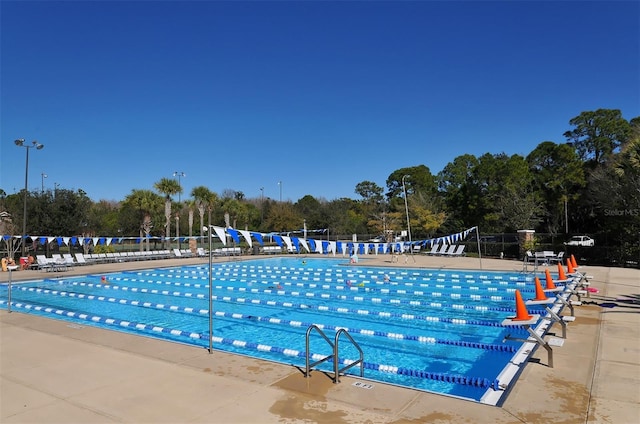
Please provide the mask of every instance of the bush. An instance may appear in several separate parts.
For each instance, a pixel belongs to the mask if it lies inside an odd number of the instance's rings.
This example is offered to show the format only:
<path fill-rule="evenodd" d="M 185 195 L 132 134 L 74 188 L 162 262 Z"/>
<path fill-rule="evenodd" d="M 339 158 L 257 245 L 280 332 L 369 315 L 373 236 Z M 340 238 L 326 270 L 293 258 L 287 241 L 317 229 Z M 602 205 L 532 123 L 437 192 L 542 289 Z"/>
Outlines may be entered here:
<path fill-rule="evenodd" d="M 95 246 L 93 250 L 93 252 L 97 254 L 106 253 L 113 253 L 115 252 L 115 248 L 111 245 L 100 244 L 96 246 Z"/>

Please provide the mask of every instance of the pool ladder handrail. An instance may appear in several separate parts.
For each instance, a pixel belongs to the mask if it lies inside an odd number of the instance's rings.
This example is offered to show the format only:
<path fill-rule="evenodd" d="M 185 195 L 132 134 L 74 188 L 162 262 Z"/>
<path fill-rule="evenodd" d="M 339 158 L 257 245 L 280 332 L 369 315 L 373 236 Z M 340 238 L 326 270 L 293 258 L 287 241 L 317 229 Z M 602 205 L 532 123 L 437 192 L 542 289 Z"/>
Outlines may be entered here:
<path fill-rule="evenodd" d="M 339 374 L 359 364 L 360 364 L 360 377 L 364 377 L 364 355 L 362 350 L 358 344 L 345 329 L 340 329 L 337 331 L 333 343 L 317 325 L 313 324 L 307 328 L 305 341 L 306 353 L 305 355 L 306 361 L 304 376 L 305 378 L 309 377 L 313 367 L 329 360 L 333 359 L 334 365 L 334 375 L 333 379 L 334 384 L 339 383 Z M 310 337 L 312 330 L 316 330 L 332 348 L 333 353 L 313 363 L 310 363 Z M 359 359 L 348 365 L 342 368 L 339 367 L 339 340 L 342 333 L 348 338 L 359 353 Z"/>

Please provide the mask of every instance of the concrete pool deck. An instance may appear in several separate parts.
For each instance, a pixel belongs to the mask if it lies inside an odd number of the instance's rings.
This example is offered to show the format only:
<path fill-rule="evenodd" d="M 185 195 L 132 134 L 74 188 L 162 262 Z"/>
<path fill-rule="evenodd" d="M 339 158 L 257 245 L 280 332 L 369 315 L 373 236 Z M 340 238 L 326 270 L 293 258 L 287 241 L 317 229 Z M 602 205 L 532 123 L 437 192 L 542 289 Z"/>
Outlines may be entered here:
<path fill-rule="evenodd" d="M 44 318 L 18 312 L 0 311 L 0 423 L 207 423 L 600 423 L 628 424 L 640 422 L 640 269 L 584 267 L 580 270 L 593 277 L 591 286 L 600 289 L 575 310 L 576 320 L 568 324 L 567 339 L 562 347 L 554 348 L 554 368 L 547 367 L 547 351 L 538 348 L 500 408 L 351 377 L 341 377 L 341 384 L 335 384 L 324 374 L 317 372 L 307 379 L 294 367 L 215 351 L 211 355 L 204 349 Z M 208 263 L 206 257 L 91 265 L 60 272 L 21 271 L 13 273 L 13 281 L 102 273 L 125 270 Z M 361 257 L 362 265 L 461 269 L 479 270 L 481 262 L 476 258 L 429 257 L 423 254 L 393 263 L 388 255 Z M 483 270 L 522 271 L 522 262 L 482 258 Z M 374 387 L 368 388 L 352 384 L 360 380 Z M 216 264 L 239 258 L 216 258 Z M 8 281 L 8 273 L 2 272 L 0 282 Z M 561 333 L 556 323 L 550 332 Z"/>

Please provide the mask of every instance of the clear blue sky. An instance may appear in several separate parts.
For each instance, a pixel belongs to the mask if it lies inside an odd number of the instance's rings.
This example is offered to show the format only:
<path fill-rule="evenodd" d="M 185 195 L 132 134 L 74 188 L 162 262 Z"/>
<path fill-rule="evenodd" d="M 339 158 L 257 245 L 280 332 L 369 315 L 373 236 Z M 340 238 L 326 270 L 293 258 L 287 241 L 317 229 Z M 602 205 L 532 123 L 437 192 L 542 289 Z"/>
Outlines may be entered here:
<path fill-rule="evenodd" d="M 84 189 L 92 199 L 121 200 L 134 189 L 153 189 L 153 183 L 180 170 L 185 200 L 194 186 L 204 185 L 219 193 L 226 189 L 242 191 L 247 198 L 264 196 L 295 201 L 307 194 L 329 200 L 344 197 L 356 198 L 355 184 L 368 179 L 385 188 L 386 179 L 396 169 L 424 164 L 435 174 L 458 155 L 492 153 L 527 154 L 542 141 L 564 142 L 569 120 L 584 111 L 606 108 L 620 109 L 627 120 L 640 115 L 640 2 L 634 1 L 431 2 L 219 1 L 107 1 L 1 1 L 1 60 L 0 185 L 9 195 L 24 188 L 25 149 L 14 146 L 15 138 L 38 139 L 46 148 L 29 153 L 29 189 L 39 189 L 45 172 L 45 188 Z"/>

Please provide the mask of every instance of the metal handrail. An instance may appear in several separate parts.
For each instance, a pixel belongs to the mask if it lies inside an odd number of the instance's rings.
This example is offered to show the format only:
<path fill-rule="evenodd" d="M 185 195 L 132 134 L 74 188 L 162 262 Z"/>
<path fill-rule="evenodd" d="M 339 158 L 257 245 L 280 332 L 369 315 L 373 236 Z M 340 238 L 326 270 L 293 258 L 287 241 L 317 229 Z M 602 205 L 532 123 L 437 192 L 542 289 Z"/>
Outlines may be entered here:
<path fill-rule="evenodd" d="M 360 377 L 364 377 L 364 367 L 363 369 L 364 361 L 364 357 L 363 352 L 359 345 L 345 329 L 339 329 L 335 336 L 334 349 L 334 358 L 335 356 L 334 365 L 334 383 L 339 383 L 339 374 L 345 371 L 358 364 L 360 364 Z M 341 334 L 345 334 L 359 353 L 359 359 L 348 365 L 340 369 L 339 368 L 339 357 L 338 353 L 339 349 L 339 338 Z"/>
<path fill-rule="evenodd" d="M 309 326 L 306 332 L 306 338 L 305 342 L 306 352 L 306 363 L 304 376 L 307 377 L 310 375 L 311 368 L 333 358 L 335 354 L 335 348 L 334 344 L 317 325 L 313 324 L 314 325 Z M 311 364 L 309 363 L 310 355 L 310 335 L 312 330 L 316 330 L 327 342 L 331 347 L 334 354 L 330 355 L 315 362 Z"/>
<path fill-rule="evenodd" d="M 314 324 L 309 326 L 306 332 L 305 346 L 306 348 L 306 359 L 304 377 L 309 377 L 312 368 L 320 364 L 329 360 L 333 360 L 334 364 L 334 375 L 333 379 L 334 383 L 338 383 L 340 373 L 345 371 L 356 365 L 360 364 L 360 377 L 364 377 L 364 355 L 362 350 L 358 344 L 344 328 L 337 331 L 333 343 L 317 325 Z M 333 353 L 315 362 L 310 363 L 310 335 L 313 330 L 316 330 L 325 340 L 331 347 Z M 339 368 L 339 339 L 342 334 L 345 334 L 358 351 L 360 356 L 358 360 L 342 368 Z"/>

